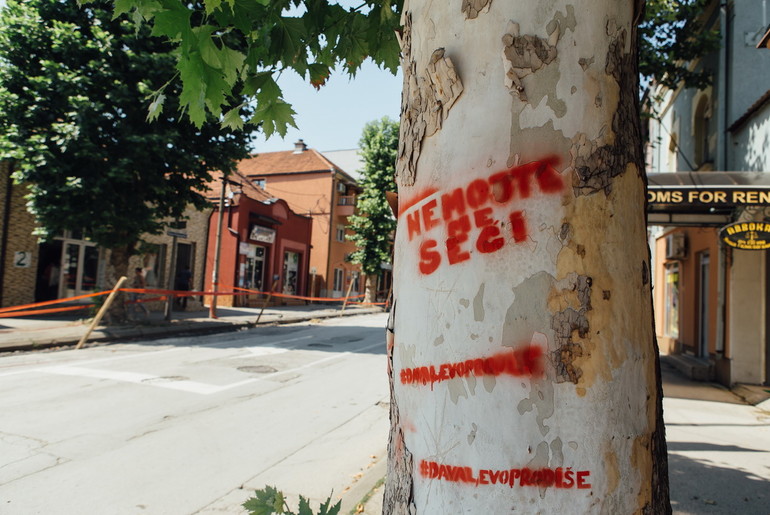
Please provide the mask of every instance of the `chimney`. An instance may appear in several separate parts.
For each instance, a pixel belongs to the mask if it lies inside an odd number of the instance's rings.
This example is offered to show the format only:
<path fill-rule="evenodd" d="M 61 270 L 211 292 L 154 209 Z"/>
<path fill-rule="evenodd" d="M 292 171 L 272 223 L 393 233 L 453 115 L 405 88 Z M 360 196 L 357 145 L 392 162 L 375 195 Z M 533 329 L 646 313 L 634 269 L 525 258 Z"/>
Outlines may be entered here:
<path fill-rule="evenodd" d="M 307 146 L 304 142 L 303 139 L 299 139 L 298 141 L 294 143 L 295 148 L 294 149 L 294 153 L 297 154 L 301 153 L 307 150 Z"/>

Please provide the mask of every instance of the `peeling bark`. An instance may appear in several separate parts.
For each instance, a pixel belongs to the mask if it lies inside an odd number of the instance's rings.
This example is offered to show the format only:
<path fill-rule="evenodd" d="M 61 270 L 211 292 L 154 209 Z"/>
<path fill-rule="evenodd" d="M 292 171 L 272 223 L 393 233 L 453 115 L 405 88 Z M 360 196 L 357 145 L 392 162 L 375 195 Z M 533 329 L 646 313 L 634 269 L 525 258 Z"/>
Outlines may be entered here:
<path fill-rule="evenodd" d="M 423 140 L 439 131 L 451 108 L 463 91 L 463 85 L 450 58 L 446 56 L 443 47 L 435 50 L 421 72 L 412 56 L 411 23 L 411 15 L 406 11 L 403 17 L 404 24 L 401 36 L 402 58 L 402 69 L 404 77 L 404 88 L 402 92 L 401 121 L 399 139 L 399 149 L 396 176 L 405 186 L 414 184 L 415 174 Z"/>
<path fill-rule="evenodd" d="M 618 29 L 608 22 L 607 32 L 611 39 L 605 67 L 606 73 L 614 78 L 619 87 L 620 99 L 612 123 L 612 134 L 614 141 L 604 144 L 589 142 L 584 138 L 577 140 L 575 145 L 579 148 L 573 165 L 576 173 L 573 180 L 573 187 L 576 195 L 588 195 L 601 191 L 608 195 L 611 191 L 613 179 L 625 172 L 627 163 L 642 163 L 641 135 L 638 120 L 638 101 L 636 97 L 636 88 L 631 88 L 627 85 L 637 83 L 637 67 L 634 52 L 627 53 L 625 49 L 628 35 L 625 29 Z M 635 48 L 636 38 L 635 32 L 631 37 L 631 45 Z M 597 106 L 601 106 L 602 98 L 597 96 Z"/>
<path fill-rule="evenodd" d="M 488 8 L 492 0 L 463 0 L 462 11 L 465 15 L 467 19 L 473 19 L 477 18 L 479 14 L 483 11 Z"/>

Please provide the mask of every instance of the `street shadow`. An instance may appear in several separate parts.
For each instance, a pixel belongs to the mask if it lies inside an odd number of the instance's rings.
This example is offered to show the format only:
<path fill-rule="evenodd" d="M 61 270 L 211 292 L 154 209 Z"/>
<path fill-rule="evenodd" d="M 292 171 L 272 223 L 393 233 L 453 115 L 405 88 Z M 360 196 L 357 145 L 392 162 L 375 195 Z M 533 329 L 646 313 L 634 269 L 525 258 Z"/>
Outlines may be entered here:
<path fill-rule="evenodd" d="M 250 349 L 257 355 L 261 353 L 261 348 L 273 349 L 308 350 L 335 353 L 361 353 L 386 355 L 385 327 L 373 327 L 356 323 L 356 317 L 347 317 L 343 320 L 335 319 L 335 325 L 325 325 L 312 321 L 295 323 L 284 325 L 262 325 L 251 328 L 235 328 L 230 324 L 222 323 L 223 327 L 212 326 L 212 334 L 202 334 L 197 331 L 193 334 L 185 334 L 184 328 L 172 336 L 163 336 L 156 339 L 133 339 L 131 343 L 145 346 L 156 346 L 201 347 L 236 350 L 241 349 Z M 235 329 L 222 333 L 225 325 Z"/>
<path fill-rule="evenodd" d="M 667 447 L 669 452 L 686 452 L 703 451 L 707 452 L 711 451 L 730 452 L 768 452 L 761 449 L 753 449 L 735 446 L 736 445 L 720 445 L 702 442 L 668 442 Z M 698 424 L 699 428 L 702 424 Z"/>
<path fill-rule="evenodd" d="M 716 450 L 734 452 L 756 451 L 728 446 L 718 449 L 718 445 L 704 444 L 697 442 L 685 442 L 679 448 L 676 443 L 669 443 L 669 472 L 671 503 L 674 515 L 770 515 L 770 481 L 736 468 L 728 468 L 712 463 L 705 459 L 698 459 L 676 453 L 680 451 Z"/>

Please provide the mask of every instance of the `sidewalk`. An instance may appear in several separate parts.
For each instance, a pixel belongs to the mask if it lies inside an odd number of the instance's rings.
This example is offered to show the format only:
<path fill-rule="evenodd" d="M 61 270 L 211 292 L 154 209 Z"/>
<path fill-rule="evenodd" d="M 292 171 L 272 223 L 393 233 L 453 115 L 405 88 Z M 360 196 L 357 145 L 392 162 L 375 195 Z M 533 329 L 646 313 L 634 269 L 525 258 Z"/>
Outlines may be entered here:
<path fill-rule="evenodd" d="M 219 307 L 217 311 L 217 319 L 209 318 L 208 308 L 191 311 L 173 311 L 170 322 L 165 320 L 163 312 L 153 310 L 148 317 L 122 325 L 111 326 L 99 325 L 89 336 L 87 344 L 109 341 L 113 341 L 234 331 L 255 326 L 261 308 L 239 308 Z M 88 329 L 90 320 L 82 315 L 46 315 L 34 317 L 0 318 L 0 352 L 24 351 L 51 347 L 76 345 Z M 360 307 L 350 303 L 343 312 L 340 306 L 318 304 L 312 305 L 267 307 L 259 320 L 259 325 L 292 323 L 316 319 L 383 312 L 379 307 Z"/>

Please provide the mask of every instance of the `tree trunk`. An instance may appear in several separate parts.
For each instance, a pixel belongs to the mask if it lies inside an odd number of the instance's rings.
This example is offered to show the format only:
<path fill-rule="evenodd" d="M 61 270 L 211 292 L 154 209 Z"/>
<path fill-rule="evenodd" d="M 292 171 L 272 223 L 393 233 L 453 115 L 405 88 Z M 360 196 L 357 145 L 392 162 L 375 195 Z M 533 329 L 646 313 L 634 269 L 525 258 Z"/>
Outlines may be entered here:
<path fill-rule="evenodd" d="M 645 183 L 637 104 L 636 29 L 640 1 L 596 0 L 577 9 L 568 1 L 470 0 L 442 4 L 405 0 L 402 39 L 404 83 L 398 170 L 399 210 L 395 257 L 395 298 L 388 335 L 391 388 L 391 428 L 385 514 L 500 513 L 670 513 L 666 455 L 645 226 Z"/>
<path fill-rule="evenodd" d="M 375 295 L 376 283 L 377 275 L 369 274 L 365 274 L 365 282 L 364 303 L 372 303 L 376 301 Z"/>
<path fill-rule="evenodd" d="M 125 276 L 130 279 L 134 276 L 128 270 L 130 257 L 134 246 L 128 246 L 114 248 L 110 250 L 109 263 L 107 270 L 105 289 L 112 289 L 121 276 Z M 111 325 L 125 323 L 128 317 L 125 303 L 127 298 L 126 293 L 120 292 L 114 300 L 107 313 L 107 323 Z M 130 287 L 130 280 L 129 282 L 125 287 Z"/>

